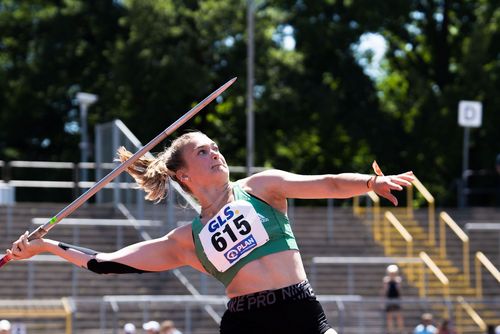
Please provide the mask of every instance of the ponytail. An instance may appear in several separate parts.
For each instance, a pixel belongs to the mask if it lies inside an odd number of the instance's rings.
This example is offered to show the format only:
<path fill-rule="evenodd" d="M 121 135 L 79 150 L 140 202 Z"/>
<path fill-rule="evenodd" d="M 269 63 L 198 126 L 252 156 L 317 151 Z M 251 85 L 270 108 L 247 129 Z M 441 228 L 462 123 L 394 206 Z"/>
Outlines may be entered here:
<path fill-rule="evenodd" d="M 185 145 L 196 136 L 202 135 L 207 136 L 198 131 L 186 133 L 174 140 L 171 145 L 155 158 L 142 157 L 135 161 L 132 165 L 127 168 L 127 172 L 134 178 L 137 184 L 148 194 L 144 197 L 148 200 L 158 202 L 165 198 L 169 189 L 169 177 L 180 185 L 183 190 L 192 195 L 190 190 L 184 183 L 177 179 L 176 172 L 185 166 L 185 162 L 182 155 L 182 150 Z M 117 151 L 118 159 L 122 163 L 130 158 L 133 154 L 121 146 Z"/>
<path fill-rule="evenodd" d="M 139 186 L 141 188 L 146 192 L 146 199 L 151 201 L 158 202 L 165 198 L 169 185 L 169 175 L 171 174 L 164 162 L 161 155 L 154 158 L 142 157 L 135 161 L 132 165 L 127 168 L 127 172 L 131 175 Z M 122 163 L 130 158 L 133 154 L 122 146 L 117 150 L 118 160 Z"/>

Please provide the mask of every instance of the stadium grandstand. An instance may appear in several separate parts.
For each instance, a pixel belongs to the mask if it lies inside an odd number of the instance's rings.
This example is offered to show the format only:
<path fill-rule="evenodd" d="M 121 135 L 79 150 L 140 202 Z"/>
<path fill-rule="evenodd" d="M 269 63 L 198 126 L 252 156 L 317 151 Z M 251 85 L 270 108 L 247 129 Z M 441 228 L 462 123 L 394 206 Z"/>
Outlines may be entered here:
<path fill-rule="evenodd" d="M 289 213 L 309 277 L 330 322 L 338 333 L 385 333 L 385 299 L 381 292 L 386 267 L 392 263 L 401 267 L 402 285 L 401 307 L 406 332 L 412 332 L 422 313 L 432 313 L 436 324 L 447 318 L 458 333 L 484 333 L 489 324 L 500 324 L 500 223 L 500 212 L 494 208 L 445 209 L 436 207 L 433 196 L 419 180 L 418 174 L 413 186 L 400 196 L 400 207 L 387 207 L 373 191 L 366 196 L 341 201 L 326 200 L 323 206 L 309 206 L 307 201 L 291 202 Z M 222 285 L 210 277 L 185 267 L 167 272 L 123 275 L 97 275 L 67 263 L 54 256 L 39 255 L 29 260 L 13 262 L 1 269 L 0 302 L 0 319 L 7 319 L 20 330 L 36 334 L 57 333 L 77 334 L 119 333 L 127 322 L 139 326 L 148 321 L 174 320 L 179 330 L 186 334 L 205 334 L 216 333 L 227 302 Z M 19 234 L 42 225 L 67 204 L 57 199 L 75 197 L 94 183 L 78 180 L 82 167 L 98 181 L 117 164 L 110 160 L 118 146 L 123 145 L 136 152 L 142 145 L 120 120 L 97 126 L 96 133 L 96 163 L 75 164 L 65 162 L 1 161 L 0 206 L 0 244 L 5 250 Z M 133 243 L 161 236 L 173 228 L 191 222 L 198 208 L 179 188 L 170 193 L 165 202 L 157 204 L 146 203 L 129 176 L 122 174 L 50 232 L 50 238 L 102 251 L 112 251 Z M 245 168 L 231 167 L 233 173 L 243 173 Z"/>

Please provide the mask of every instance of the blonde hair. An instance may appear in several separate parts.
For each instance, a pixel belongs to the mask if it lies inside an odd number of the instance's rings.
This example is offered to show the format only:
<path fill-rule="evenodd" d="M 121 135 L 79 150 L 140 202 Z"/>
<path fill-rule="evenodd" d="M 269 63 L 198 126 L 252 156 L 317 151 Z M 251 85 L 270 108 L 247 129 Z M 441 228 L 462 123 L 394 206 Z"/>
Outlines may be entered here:
<path fill-rule="evenodd" d="M 143 156 L 135 161 L 132 165 L 127 168 L 127 172 L 132 176 L 137 183 L 139 187 L 143 189 L 146 193 L 145 199 L 158 202 L 165 198 L 169 189 L 169 177 L 180 185 L 186 192 L 191 193 L 187 187 L 177 179 L 176 172 L 185 166 L 185 162 L 183 156 L 183 149 L 186 144 L 193 139 L 191 138 L 204 133 L 197 131 L 184 134 L 173 141 L 169 147 L 155 157 L 151 158 Z M 122 163 L 130 158 L 133 154 L 122 146 L 117 150 L 118 160 Z"/>

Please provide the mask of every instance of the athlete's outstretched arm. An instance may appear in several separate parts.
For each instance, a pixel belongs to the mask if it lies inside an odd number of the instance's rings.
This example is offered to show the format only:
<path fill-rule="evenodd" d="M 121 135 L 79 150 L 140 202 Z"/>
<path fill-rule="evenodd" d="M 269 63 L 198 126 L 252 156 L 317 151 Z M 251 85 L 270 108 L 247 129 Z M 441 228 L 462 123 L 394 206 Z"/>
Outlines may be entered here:
<path fill-rule="evenodd" d="M 102 274 L 115 273 L 136 273 L 162 271 L 175 268 L 186 264 L 182 255 L 183 249 L 186 244 L 183 242 L 184 234 L 191 230 L 189 225 L 177 228 L 161 238 L 141 242 L 131 245 L 112 253 L 103 253 L 80 247 L 48 239 L 37 239 L 30 241 L 27 240 L 28 233 L 23 234 L 12 246 L 7 252 L 15 260 L 19 260 L 29 258 L 39 253 L 48 252 L 58 256 L 78 266 L 86 268 L 94 272 Z"/>
<path fill-rule="evenodd" d="M 408 172 L 395 175 L 381 176 L 375 176 L 366 174 L 350 173 L 335 174 L 313 175 L 301 175 L 279 170 L 269 170 L 253 175 L 247 179 L 247 184 L 252 188 L 265 188 L 266 192 L 273 193 L 278 197 L 291 198 L 313 199 L 324 198 L 348 198 L 366 193 L 371 190 L 391 201 L 395 205 L 397 205 L 397 198 L 391 194 L 391 190 L 402 190 L 404 186 L 410 186 L 414 178 L 412 172 Z"/>

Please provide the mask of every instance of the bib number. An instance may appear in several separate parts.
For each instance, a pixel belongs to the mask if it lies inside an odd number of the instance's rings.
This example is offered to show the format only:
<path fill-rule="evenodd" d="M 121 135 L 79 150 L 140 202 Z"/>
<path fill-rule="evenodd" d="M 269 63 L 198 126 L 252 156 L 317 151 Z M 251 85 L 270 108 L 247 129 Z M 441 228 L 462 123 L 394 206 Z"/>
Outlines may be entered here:
<path fill-rule="evenodd" d="M 227 247 L 227 242 L 225 237 L 229 237 L 232 242 L 236 242 L 238 239 L 238 237 L 232 229 L 231 224 L 226 224 L 224 228 L 223 228 L 221 232 L 215 232 L 212 236 L 211 240 L 213 245 L 216 250 L 220 252 L 224 251 Z M 244 218 L 242 214 L 233 220 L 234 225 L 237 229 L 237 232 L 242 236 L 249 234 L 251 231 L 251 227 L 249 223 Z"/>
<path fill-rule="evenodd" d="M 202 246 L 209 260 L 219 271 L 224 272 L 250 253 L 253 249 L 266 243 L 270 239 L 257 213 L 251 204 L 245 201 L 239 200 L 228 204 L 204 226 L 199 235 Z"/>

